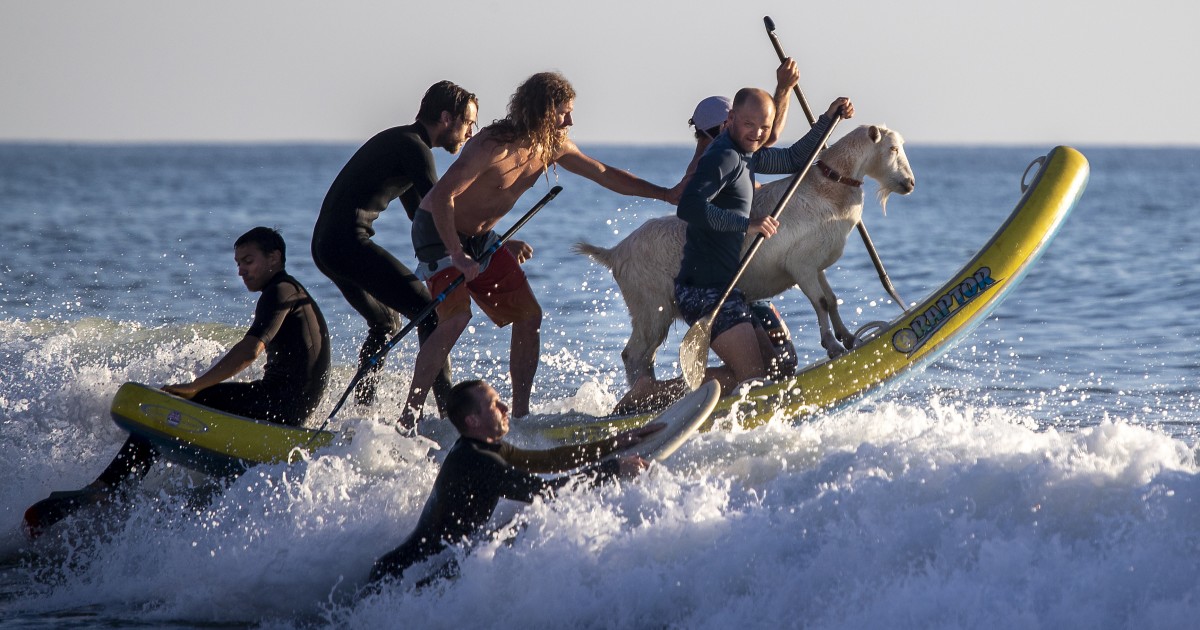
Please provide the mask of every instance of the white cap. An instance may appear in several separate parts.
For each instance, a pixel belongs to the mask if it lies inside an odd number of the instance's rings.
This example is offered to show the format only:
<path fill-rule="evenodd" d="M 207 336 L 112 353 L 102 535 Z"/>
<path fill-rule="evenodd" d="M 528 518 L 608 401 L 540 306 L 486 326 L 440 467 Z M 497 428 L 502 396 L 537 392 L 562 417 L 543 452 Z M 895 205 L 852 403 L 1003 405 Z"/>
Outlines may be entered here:
<path fill-rule="evenodd" d="M 707 130 L 725 122 L 731 109 L 731 102 L 728 98 L 721 96 L 710 96 L 699 102 L 689 122 L 698 130 Z"/>

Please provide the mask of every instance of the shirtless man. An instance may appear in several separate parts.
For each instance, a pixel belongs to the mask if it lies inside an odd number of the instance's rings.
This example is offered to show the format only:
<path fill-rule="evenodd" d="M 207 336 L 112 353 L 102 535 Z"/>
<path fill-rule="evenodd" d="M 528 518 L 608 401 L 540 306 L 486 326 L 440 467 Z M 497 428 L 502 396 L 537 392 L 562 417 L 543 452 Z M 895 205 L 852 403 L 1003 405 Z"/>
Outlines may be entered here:
<path fill-rule="evenodd" d="M 466 327 L 471 317 L 468 294 L 498 327 L 513 324 L 510 361 L 514 417 L 528 415 L 532 385 L 538 364 L 542 310 L 518 264 L 533 253 L 528 246 L 514 256 L 507 248 L 501 248 L 484 264 L 478 259 L 496 237 L 493 227 L 512 209 L 517 199 L 556 164 L 618 193 L 676 203 L 681 186 L 671 190 L 645 181 L 628 172 L 610 167 L 584 154 L 568 137 L 576 93 L 568 81 L 558 73 L 548 72 L 533 75 L 519 86 L 510 100 L 508 116 L 489 125 L 465 146 L 461 155 L 425 197 L 413 220 L 413 244 L 420 263 L 418 270 L 426 278 L 431 293 L 437 295 L 461 273 L 467 278 L 467 291 L 454 291 L 438 306 L 439 327 L 424 343 L 445 358 Z M 406 414 L 400 421 L 407 425 L 413 416 Z M 414 387 L 428 387 L 414 378 Z"/>

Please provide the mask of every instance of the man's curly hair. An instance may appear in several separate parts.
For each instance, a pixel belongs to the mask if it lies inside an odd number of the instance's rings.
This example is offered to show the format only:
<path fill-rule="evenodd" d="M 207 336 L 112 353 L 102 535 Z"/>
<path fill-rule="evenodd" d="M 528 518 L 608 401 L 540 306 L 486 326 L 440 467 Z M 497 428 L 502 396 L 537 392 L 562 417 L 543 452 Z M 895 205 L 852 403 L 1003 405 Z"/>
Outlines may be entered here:
<path fill-rule="evenodd" d="M 496 140 L 507 143 L 530 141 L 531 158 L 542 160 L 545 169 L 561 148 L 567 137 L 566 131 L 559 128 L 555 113 L 558 107 L 574 99 L 577 94 L 567 79 L 557 72 L 542 72 L 531 76 L 519 86 L 510 98 L 507 117 L 493 122 L 487 128 Z"/>

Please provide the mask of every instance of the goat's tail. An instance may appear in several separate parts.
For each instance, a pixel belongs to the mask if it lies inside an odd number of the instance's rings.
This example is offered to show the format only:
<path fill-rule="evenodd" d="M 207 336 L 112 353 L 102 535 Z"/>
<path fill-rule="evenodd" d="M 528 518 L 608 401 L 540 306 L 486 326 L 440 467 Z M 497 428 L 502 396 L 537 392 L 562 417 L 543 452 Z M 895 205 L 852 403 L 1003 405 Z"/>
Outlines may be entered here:
<path fill-rule="evenodd" d="M 611 258 L 612 250 L 610 249 L 597 246 L 584 242 L 576 242 L 572 247 L 572 251 L 578 254 L 590 257 L 594 261 L 610 269 L 612 268 L 612 263 Z"/>

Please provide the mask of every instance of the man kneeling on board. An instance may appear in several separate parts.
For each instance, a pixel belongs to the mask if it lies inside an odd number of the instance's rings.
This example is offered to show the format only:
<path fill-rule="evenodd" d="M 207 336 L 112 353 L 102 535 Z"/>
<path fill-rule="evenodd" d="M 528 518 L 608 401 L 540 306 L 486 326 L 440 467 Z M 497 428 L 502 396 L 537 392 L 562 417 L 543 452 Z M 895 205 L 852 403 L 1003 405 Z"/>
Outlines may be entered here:
<path fill-rule="evenodd" d="M 265 227 L 255 227 L 237 239 L 233 250 L 238 272 L 249 292 L 261 292 L 253 322 L 243 338 L 203 374 L 191 382 L 164 386 L 163 390 L 211 408 L 249 418 L 299 427 L 315 409 L 323 396 L 330 368 L 329 337 L 326 322 L 308 291 L 285 270 L 285 243 L 278 231 Z M 131 435 L 108 467 L 94 482 L 79 491 L 57 492 L 26 510 L 25 525 L 31 536 L 38 536 L 44 529 L 82 507 L 105 502 L 129 483 L 143 479 L 158 456 L 148 439 Z M 261 380 L 246 382 L 224 382 L 249 367 L 265 350 L 267 357 Z"/>
<path fill-rule="evenodd" d="M 634 476 L 649 464 L 639 456 L 633 455 L 596 462 L 616 451 L 641 443 L 643 439 L 661 429 L 663 425 L 649 424 L 600 441 L 545 450 L 523 450 L 502 441 L 509 428 L 509 408 L 490 385 L 480 379 L 458 383 L 448 396 L 447 416 L 461 435 L 447 454 L 415 528 L 402 545 L 380 558 L 374 565 L 370 578 L 373 583 L 386 578 L 399 579 L 408 567 L 431 557 L 450 545 L 469 539 L 487 524 L 501 497 L 526 502 L 563 486 L 578 476 L 567 475 L 547 480 L 533 473 L 562 472 L 581 468 L 579 475 L 592 475 L 595 480 Z"/>

